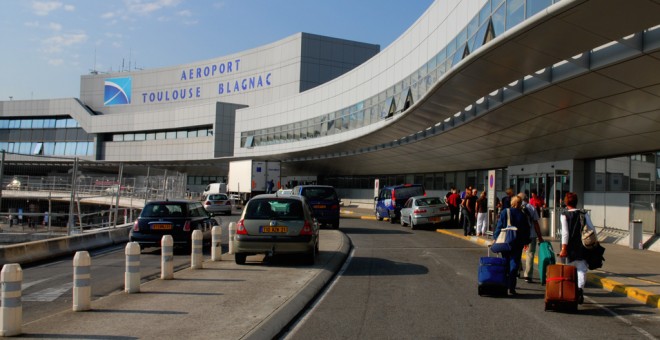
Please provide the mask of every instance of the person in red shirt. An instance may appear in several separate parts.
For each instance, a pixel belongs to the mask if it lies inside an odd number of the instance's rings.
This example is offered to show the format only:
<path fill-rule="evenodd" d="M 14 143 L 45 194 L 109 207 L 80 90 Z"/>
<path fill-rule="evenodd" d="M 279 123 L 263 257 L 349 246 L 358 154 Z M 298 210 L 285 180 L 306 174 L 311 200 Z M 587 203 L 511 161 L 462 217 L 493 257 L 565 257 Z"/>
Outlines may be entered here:
<path fill-rule="evenodd" d="M 452 226 L 457 227 L 459 223 L 459 213 L 461 201 L 462 201 L 455 187 L 452 187 L 450 193 L 447 197 L 447 204 L 450 210 L 450 220 Z"/>
<path fill-rule="evenodd" d="M 538 196 L 536 190 L 531 190 L 531 197 L 529 201 L 529 204 L 533 206 L 536 210 L 540 217 L 541 210 L 545 207 L 545 203 L 542 197 Z"/>

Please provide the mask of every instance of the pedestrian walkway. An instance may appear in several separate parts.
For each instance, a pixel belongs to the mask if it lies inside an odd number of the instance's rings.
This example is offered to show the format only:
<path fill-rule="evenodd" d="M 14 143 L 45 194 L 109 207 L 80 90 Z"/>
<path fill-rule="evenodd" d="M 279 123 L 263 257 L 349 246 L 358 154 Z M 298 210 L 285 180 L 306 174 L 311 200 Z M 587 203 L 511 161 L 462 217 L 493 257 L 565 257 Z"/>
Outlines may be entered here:
<path fill-rule="evenodd" d="M 631 299 L 652 307 L 660 309 L 660 252 L 634 249 L 625 246 L 609 243 L 601 243 L 606 250 L 604 256 L 605 260 L 602 268 L 587 272 L 587 278 L 588 286 L 601 288 L 605 290 L 626 296 Z M 349 218 L 374 219 L 373 209 L 357 205 L 352 207 L 347 207 L 342 210 L 342 217 Z M 482 237 L 472 236 L 463 236 L 463 230 L 457 229 L 440 228 L 437 232 L 485 246 L 493 241 Z M 547 239 L 553 244 L 553 248 L 558 252 L 561 248 L 558 241 Z M 538 270 L 534 271 L 538 276 Z"/>
<path fill-rule="evenodd" d="M 66 311 L 23 325 L 21 338 L 123 339 L 270 339 L 277 335 L 317 294 L 339 269 L 348 255 L 351 241 L 340 231 L 322 230 L 320 238 L 320 255 L 315 266 L 307 266 L 292 260 L 263 265 L 261 256 L 248 257 L 247 265 L 235 265 L 233 255 L 224 254 L 220 262 L 205 261 L 201 270 L 186 269 L 176 272 L 173 280 L 154 280 L 141 284 L 139 293 L 130 294 L 121 292 L 91 302 L 91 311 L 78 312 Z"/>

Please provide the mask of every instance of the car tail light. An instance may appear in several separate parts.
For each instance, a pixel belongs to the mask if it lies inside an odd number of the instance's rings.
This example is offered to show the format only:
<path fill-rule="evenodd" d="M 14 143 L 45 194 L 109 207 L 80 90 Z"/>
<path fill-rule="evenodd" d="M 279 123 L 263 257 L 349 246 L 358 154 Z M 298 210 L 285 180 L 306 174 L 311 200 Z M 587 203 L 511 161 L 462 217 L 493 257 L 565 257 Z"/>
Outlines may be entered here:
<path fill-rule="evenodd" d="M 332 211 L 333 210 L 339 209 L 339 205 L 335 204 L 334 203 L 331 207 Z"/>
<path fill-rule="evenodd" d="M 133 228 L 133 231 L 138 232 L 139 232 L 139 227 L 138 220 L 135 220 Z"/>
<path fill-rule="evenodd" d="M 301 236 L 306 235 L 313 235 L 313 229 L 311 225 L 308 221 L 305 221 L 304 225 L 300 233 Z"/>
<path fill-rule="evenodd" d="M 208 205 L 207 206 L 212 204 L 212 202 L 210 201 L 206 201 L 205 200 L 204 205 Z"/>
<path fill-rule="evenodd" d="M 236 234 L 242 235 L 246 235 L 248 234 L 246 229 L 244 225 L 244 220 L 242 219 L 238 221 L 236 225 Z"/>
<path fill-rule="evenodd" d="M 191 225 L 190 221 L 186 221 L 183 228 L 184 231 L 190 231 L 191 229 Z"/>
<path fill-rule="evenodd" d="M 231 205 L 231 200 L 230 202 L 229 200 L 225 202 L 225 205 Z"/>
<path fill-rule="evenodd" d="M 395 206 L 396 199 L 395 195 L 395 191 L 393 189 L 391 195 L 392 206 Z"/>
<path fill-rule="evenodd" d="M 422 214 L 427 212 L 427 210 L 425 209 L 415 209 L 413 213 L 416 214 Z"/>

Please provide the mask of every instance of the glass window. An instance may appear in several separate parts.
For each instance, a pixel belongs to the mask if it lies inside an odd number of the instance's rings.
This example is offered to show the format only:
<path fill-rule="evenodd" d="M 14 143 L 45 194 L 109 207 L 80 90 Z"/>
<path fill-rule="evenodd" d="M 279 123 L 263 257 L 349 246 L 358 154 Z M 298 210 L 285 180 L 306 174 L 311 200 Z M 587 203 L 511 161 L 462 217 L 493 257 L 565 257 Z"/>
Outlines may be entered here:
<path fill-rule="evenodd" d="M 55 143 L 51 142 L 47 142 L 45 143 L 44 144 L 44 155 L 54 155 L 55 149 Z"/>
<path fill-rule="evenodd" d="M 157 132 L 156 135 L 156 139 L 159 140 L 164 140 L 166 137 L 166 133 L 164 132 Z"/>
<path fill-rule="evenodd" d="M 66 127 L 69 128 L 74 128 L 79 127 L 78 122 L 73 119 L 67 119 L 66 122 Z"/>
<path fill-rule="evenodd" d="M 165 139 L 176 139 L 177 136 L 176 131 L 167 131 L 165 135 Z"/>
<path fill-rule="evenodd" d="M 597 160 L 591 160 L 585 162 L 585 191 L 606 191 L 606 185 L 605 159 L 599 159 Z"/>
<path fill-rule="evenodd" d="M 124 141 L 133 141 L 135 140 L 135 136 L 136 135 L 128 133 L 130 134 L 124 134 Z"/>
<path fill-rule="evenodd" d="M 89 156 L 93 156 L 95 153 L 94 146 L 94 142 L 87 142 L 87 155 Z"/>
<path fill-rule="evenodd" d="M 494 12 L 492 18 L 493 28 L 495 36 L 496 37 L 500 36 L 501 34 L 505 32 L 505 16 L 506 6 L 502 5 Z"/>
<path fill-rule="evenodd" d="M 0 129 L 9 129 L 10 127 L 9 125 L 10 121 L 8 120 L 0 120 Z"/>
<path fill-rule="evenodd" d="M 629 157 L 619 157 L 617 158 L 613 158 L 607 159 L 606 165 L 607 177 L 607 191 L 628 191 L 629 187 L 628 182 L 630 177 L 629 162 Z"/>
<path fill-rule="evenodd" d="M 468 38 L 473 36 L 476 32 L 479 26 L 479 15 L 475 15 L 471 21 L 469 23 L 467 27 L 467 34 Z"/>
<path fill-rule="evenodd" d="M 644 154 L 633 155 L 630 157 L 631 163 L 630 188 L 631 191 L 649 191 L 654 190 L 655 184 L 656 161 L 654 153 L 650 153 Z"/>
<path fill-rule="evenodd" d="M 20 128 L 23 129 L 28 129 L 32 128 L 32 120 L 28 119 L 25 119 L 20 121 Z"/>
<path fill-rule="evenodd" d="M 178 139 L 182 139 L 187 138 L 188 134 L 187 135 L 187 131 L 176 131 L 176 138 Z"/>
<path fill-rule="evenodd" d="M 632 220 L 641 220 L 643 225 L 643 231 L 647 233 L 655 233 L 655 215 L 653 205 L 655 202 L 654 195 L 630 195 L 630 214 Z"/>
<path fill-rule="evenodd" d="M 33 121 L 32 128 L 39 129 L 43 128 L 44 124 L 44 120 L 42 119 L 34 119 Z"/>
<path fill-rule="evenodd" d="M 145 138 L 147 140 L 155 140 L 155 133 L 146 133 Z"/>
<path fill-rule="evenodd" d="M 136 133 L 135 136 L 135 140 L 138 141 L 144 141 L 146 138 L 146 134 L 144 133 Z"/>
<path fill-rule="evenodd" d="M 65 142 L 58 142 L 56 143 L 55 144 L 54 153 L 52 154 L 57 155 L 65 155 Z"/>
<path fill-rule="evenodd" d="M 6 142 L 0 142 L 0 150 L 8 151 L 8 144 L 10 143 Z"/>
<path fill-rule="evenodd" d="M 527 0 L 526 3 L 526 18 L 528 18 L 539 12 L 544 9 L 552 5 L 553 0 Z"/>
<path fill-rule="evenodd" d="M 479 30 L 475 36 L 475 39 L 471 48 L 472 51 L 474 51 L 482 46 L 486 41 L 486 35 L 488 31 L 489 25 L 490 27 L 490 22 L 488 22 L 481 26 Z"/>
<path fill-rule="evenodd" d="M 57 119 L 55 123 L 55 127 L 58 128 L 66 128 L 67 120 L 68 119 Z"/>
<path fill-rule="evenodd" d="M 17 143 L 19 144 L 19 148 L 18 152 L 22 154 L 30 154 L 31 152 L 31 143 L 27 142 L 20 142 L 22 143 Z"/>
<path fill-rule="evenodd" d="M 506 29 L 508 30 L 522 22 L 524 19 L 524 6 L 525 0 L 508 0 L 507 3 Z"/>
<path fill-rule="evenodd" d="M 9 128 L 12 129 L 16 129 L 20 128 L 20 121 L 18 120 L 10 120 L 9 123 Z"/>
<path fill-rule="evenodd" d="M 32 154 L 34 155 L 38 155 L 42 154 L 43 147 L 43 143 L 32 143 Z"/>
<path fill-rule="evenodd" d="M 66 142 L 65 149 L 65 155 L 72 155 L 70 156 L 76 155 L 76 149 L 77 143 L 75 142 Z"/>
<path fill-rule="evenodd" d="M 44 122 L 44 128 L 55 128 L 56 126 L 56 120 L 54 119 L 45 119 Z"/>
<path fill-rule="evenodd" d="M 491 13 L 491 5 L 489 0 L 482 8 L 479 13 L 479 25 L 481 25 L 488 21 L 490 17 Z"/>
<path fill-rule="evenodd" d="M 123 141 L 123 134 L 116 134 L 112 136 L 112 141 L 116 141 L 115 142 L 119 141 Z"/>
<path fill-rule="evenodd" d="M 80 142 L 78 143 L 76 143 L 76 155 L 78 155 L 82 156 L 87 155 L 88 142 Z"/>

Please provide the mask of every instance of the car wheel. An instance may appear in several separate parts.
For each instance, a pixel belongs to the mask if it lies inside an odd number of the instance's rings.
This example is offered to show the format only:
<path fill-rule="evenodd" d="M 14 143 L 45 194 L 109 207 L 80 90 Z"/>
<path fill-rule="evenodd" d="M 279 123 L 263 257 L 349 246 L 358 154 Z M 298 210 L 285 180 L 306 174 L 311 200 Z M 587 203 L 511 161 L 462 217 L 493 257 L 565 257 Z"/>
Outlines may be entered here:
<path fill-rule="evenodd" d="M 390 215 L 389 218 L 390 224 L 394 224 L 395 222 L 395 218 L 394 218 L 395 216 Z"/>
<path fill-rule="evenodd" d="M 380 216 L 376 210 L 375 214 L 376 218 L 378 221 L 382 221 L 383 219 L 384 218 Z"/>
<path fill-rule="evenodd" d="M 235 263 L 239 265 L 244 265 L 246 262 L 246 254 L 242 254 L 239 253 L 235 254 Z"/>
<path fill-rule="evenodd" d="M 417 228 L 414 223 L 413 220 L 412 215 L 410 218 L 410 224 L 409 222 L 410 228 L 411 230 L 415 230 Z"/>

